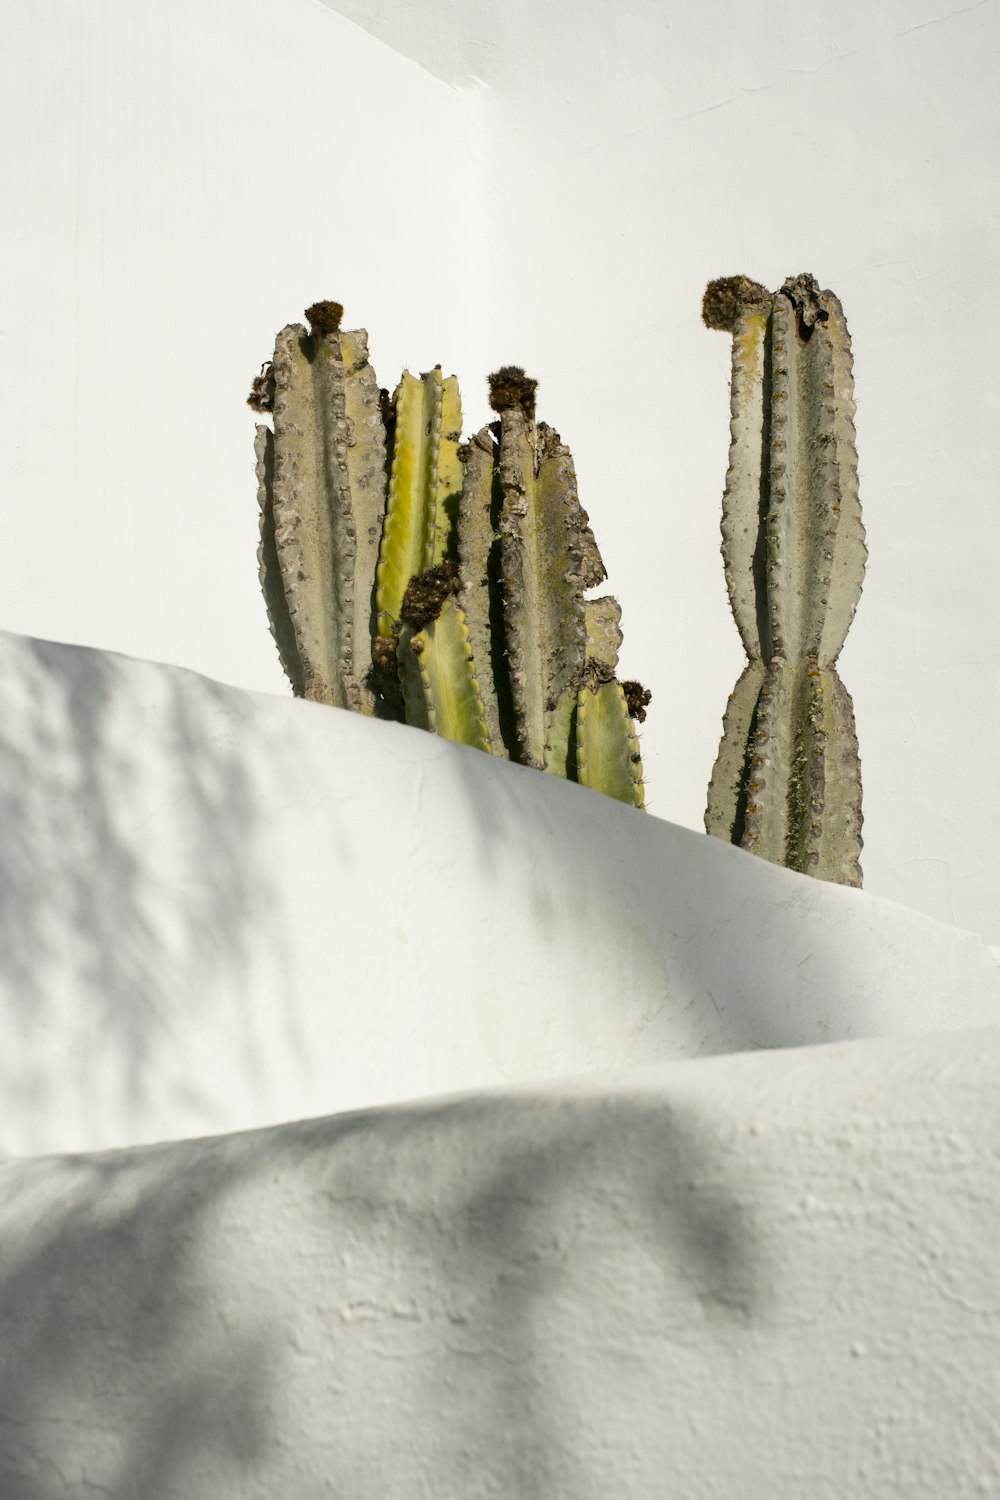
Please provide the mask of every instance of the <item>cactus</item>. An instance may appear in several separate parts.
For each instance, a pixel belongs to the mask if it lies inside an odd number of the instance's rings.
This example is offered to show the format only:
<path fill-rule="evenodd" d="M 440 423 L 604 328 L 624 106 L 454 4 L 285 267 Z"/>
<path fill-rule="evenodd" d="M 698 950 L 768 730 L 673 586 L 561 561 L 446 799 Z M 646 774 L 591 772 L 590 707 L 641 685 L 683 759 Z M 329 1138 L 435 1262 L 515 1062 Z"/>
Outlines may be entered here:
<path fill-rule="evenodd" d="M 514 366 L 490 376 L 490 398 L 499 420 L 462 445 L 459 383 L 436 369 L 418 378 L 405 371 L 390 403 L 368 363 L 365 331 L 340 332 L 340 304 L 320 302 L 306 311 L 311 331 L 294 324 L 279 333 L 273 358 L 253 383 L 249 405 L 274 416 L 274 430 L 259 425 L 256 444 L 260 510 L 260 578 L 280 659 L 296 694 L 360 712 L 398 718 L 461 743 L 583 783 L 634 806 L 643 807 L 642 765 L 632 718 L 645 718 L 646 689 L 616 680 L 620 611 L 615 599 L 585 600 L 585 592 L 606 577 L 603 562 L 579 499 L 571 455 L 554 430 L 534 418 L 534 382 Z"/>
<path fill-rule="evenodd" d="M 743 276 L 713 281 L 706 291 L 702 314 L 707 326 L 732 332 L 732 444 L 723 507 L 722 548 L 731 606 L 749 660 L 726 707 L 723 735 L 709 790 L 706 831 L 799 872 L 847 885 L 861 885 L 861 779 L 852 703 L 834 667 L 861 593 L 866 554 L 858 495 L 850 341 L 840 301 L 807 274 L 788 279 L 775 295 Z"/>
<path fill-rule="evenodd" d="M 249 403 L 258 410 L 274 412 L 274 431 L 259 425 L 256 444 L 261 526 L 259 557 L 261 582 L 280 659 L 295 693 L 313 700 L 368 713 L 375 711 L 372 687 L 372 596 L 384 504 L 385 432 L 380 413 L 378 386 L 368 361 L 365 332 L 340 333 L 340 304 L 322 302 L 307 310 L 313 333 L 293 324 L 278 334 L 270 371 L 256 379 Z"/>

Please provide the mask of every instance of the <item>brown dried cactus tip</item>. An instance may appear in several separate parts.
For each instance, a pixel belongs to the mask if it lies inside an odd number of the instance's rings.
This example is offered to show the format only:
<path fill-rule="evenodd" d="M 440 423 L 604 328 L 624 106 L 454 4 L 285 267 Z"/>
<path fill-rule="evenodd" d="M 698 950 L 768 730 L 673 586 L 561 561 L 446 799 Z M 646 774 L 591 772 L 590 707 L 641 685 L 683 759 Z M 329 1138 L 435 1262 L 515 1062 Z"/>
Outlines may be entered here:
<path fill-rule="evenodd" d="M 702 317 L 706 327 L 732 333 L 740 315 L 746 311 L 756 310 L 765 311 L 772 301 L 772 294 L 763 286 L 747 277 L 738 275 L 714 279 L 708 284 L 702 302 Z"/>
<path fill-rule="evenodd" d="M 821 301 L 823 294 L 815 277 L 810 273 L 800 273 L 799 275 L 787 278 L 780 290 L 793 304 L 797 315 L 800 334 L 806 339 L 810 336 L 813 326 L 828 321 L 829 313 Z"/>
<path fill-rule="evenodd" d="M 372 643 L 372 651 L 373 665 L 377 670 L 384 671 L 395 666 L 398 643 L 398 636 L 395 632 L 387 636 L 376 636 Z"/>
<path fill-rule="evenodd" d="M 409 579 L 400 607 L 400 619 L 413 630 L 419 631 L 437 619 L 447 598 L 459 591 L 461 584 L 457 563 L 446 560 Z"/>
<path fill-rule="evenodd" d="M 527 376 L 523 368 L 515 366 L 503 366 L 488 376 L 489 400 L 492 410 L 498 413 L 508 410 L 520 408 L 528 421 L 533 421 L 535 413 L 535 393 L 539 382 Z"/>
<path fill-rule="evenodd" d="M 265 414 L 273 411 L 275 390 L 272 361 L 266 361 L 262 366 L 259 374 L 254 378 L 247 402 L 251 409 L 261 414 Z"/>
<path fill-rule="evenodd" d="M 625 680 L 620 683 L 625 699 L 626 707 L 630 717 L 641 723 L 646 720 L 646 708 L 651 700 L 652 692 L 636 680 Z"/>
<path fill-rule="evenodd" d="M 327 300 L 317 302 L 305 309 L 304 315 L 314 336 L 321 337 L 337 333 L 340 329 L 344 313 L 343 305 L 334 301 Z"/>

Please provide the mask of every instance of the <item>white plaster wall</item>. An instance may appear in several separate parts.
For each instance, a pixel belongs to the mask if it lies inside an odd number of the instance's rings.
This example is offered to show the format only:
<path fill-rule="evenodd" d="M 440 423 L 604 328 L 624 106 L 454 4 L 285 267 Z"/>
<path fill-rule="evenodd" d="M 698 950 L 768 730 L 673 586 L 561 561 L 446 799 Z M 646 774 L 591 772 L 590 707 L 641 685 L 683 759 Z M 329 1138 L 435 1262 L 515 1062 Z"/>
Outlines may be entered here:
<path fill-rule="evenodd" d="M 980 939 L 866 894 L 813 881 L 585 790 L 417 731 L 310 704 L 227 688 L 188 671 L 0 634 L 0 890 L 0 1152 L 79 1151 L 252 1127 L 438 1093 L 674 1059 L 854 1038 L 1000 1025 L 1000 970 Z"/>
<path fill-rule="evenodd" d="M 489 361 L 487 180 L 475 90 L 450 88 L 314 0 L 187 0 L 137 5 L 131 0 L 13 0 L 3 7 L 2 161 L 3 241 L 3 422 L 11 483 L 5 488 L 0 625 L 186 664 L 231 681 L 283 693 L 287 689 L 266 628 L 257 584 L 253 417 L 244 404 L 250 381 L 273 348 L 274 332 L 318 297 L 340 297 L 356 324 L 366 319 L 384 382 L 392 385 L 404 363 L 480 371 Z M 461 192 L 462 212 L 442 224 L 441 193 Z"/>
<path fill-rule="evenodd" d="M 253 491 L 244 390 L 276 327 L 316 295 L 338 295 L 369 329 L 382 380 L 439 359 L 463 375 L 471 421 L 483 418 L 481 376 L 500 359 L 523 359 L 543 381 L 544 411 L 574 446 L 585 499 L 625 609 L 626 662 L 656 693 L 644 743 L 653 813 L 696 827 L 740 648 L 725 599 L 717 531 L 727 441 L 726 340 L 701 329 L 697 307 L 706 277 L 741 269 L 772 284 L 805 267 L 841 293 L 855 337 L 862 489 L 872 557 L 862 606 L 842 660 L 855 699 L 864 768 L 867 888 L 998 940 L 1000 789 L 989 772 L 999 729 L 992 562 L 997 539 L 992 454 L 999 404 L 990 368 L 1000 315 L 988 289 L 997 281 L 997 3 L 950 6 L 942 0 L 760 0 L 735 8 L 716 0 L 406 2 L 402 0 L 187 0 L 138 8 L 122 0 L 9 0 L 4 55 L 4 439 L 10 458 L 0 590 L 6 627 L 169 659 L 246 686 L 282 691 L 255 588 Z"/>
<path fill-rule="evenodd" d="M 732 1500 L 978 1500 L 1000 1493 L 998 1296 L 1000 1031 L 992 1030 L 678 1063 L 624 1079 L 494 1092 L 153 1149 L 0 1165 L 0 1491 L 6 1500 L 340 1500 L 602 1500 L 678 1496 Z"/>

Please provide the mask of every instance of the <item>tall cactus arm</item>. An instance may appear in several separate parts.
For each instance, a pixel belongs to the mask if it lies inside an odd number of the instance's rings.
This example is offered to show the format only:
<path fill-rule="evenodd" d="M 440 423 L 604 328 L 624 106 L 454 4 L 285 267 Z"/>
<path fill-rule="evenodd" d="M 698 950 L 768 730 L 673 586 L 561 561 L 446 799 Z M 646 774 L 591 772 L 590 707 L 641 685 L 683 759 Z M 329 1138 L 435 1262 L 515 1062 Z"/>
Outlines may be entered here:
<path fill-rule="evenodd" d="M 750 660 L 726 709 L 723 738 L 709 790 L 706 829 L 774 862 L 839 883 L 860 885 L 861 781 L 851 702 L 833 667 L 856 609 L 867 558 L 858 495 L 850 341 L 840 301 L 807 274 L 789 278 L 773 296 L 743 276 L 710 283 L 702 309 L 706 322 L 733 334 L 732 439 L 724 505 L 723 548 L 733 610 Z"/>
<path fill-rule="evenodd" d="M 272 367 L 274 428 L 273 463 L 263 481 L 268 492 L 262 511 L 268 531 L 267 546 L 272 563 L 276 559 L 288 614 L 278 627 L 285 635 L 290 622 L 299 661 L 293 680 L 305 697 L 370 713 L 374 705 L 367 682 L 370 664 L 371 530 L 377 531 L 382 507 L 384 440 L 373 374 L 368 365 L 365 333 L 340 334 L 338 304 L 318 304 L 308 312 L 314 330 L 291 324 L 278 335 Z M 269 609 L 277 608 L 272 566 L 267 591 Z"/>
<path fill-rule="evenodd" d="M 492 406 L 501 413 L 499 471 L 503 500 L 500 521 L 503 604 L 520 761 L 542 768 L 551 720 L 565 692 L 577 689 L 585 659 L 583 590 L 606 576 L 587 518 L 579 503 L 570 453 L 552 429 L 534 422 L 534 385 L 520 370 L 507 367 L 490 378 Z"/>
<path fill-rule="evenodd" d="M 332 483 L 336 444 L 344 439 L 335 430 L 336 410 L 343 407 L 343 371 L 335 334 L 315 339 L 300 325 L 290 325 L 279 333 L 274 352 L 274 458 L 272 480 L 274 536 L 284 590 L 302 668 L 304 696 L 344 707 L 351 702 L 351 625 L 353 606 L 354 529 L 346 487 Z"/>
<path fill-rule="evenodd" d="M 461 462 L 458 456 L 461 412 L 456 378 L 443 379 L 438 367 L 419 378 L 404 372 L 395 395 L 395 428 L 387 510 L 377 573 L 376 607 L 378 635 L 391 636 L 399 620 L 403 596 L 409 581 L 445 556 L 451 519 L 448 513 L 449 500 L 457 507 L 457 496 L 461 486 Z"/>

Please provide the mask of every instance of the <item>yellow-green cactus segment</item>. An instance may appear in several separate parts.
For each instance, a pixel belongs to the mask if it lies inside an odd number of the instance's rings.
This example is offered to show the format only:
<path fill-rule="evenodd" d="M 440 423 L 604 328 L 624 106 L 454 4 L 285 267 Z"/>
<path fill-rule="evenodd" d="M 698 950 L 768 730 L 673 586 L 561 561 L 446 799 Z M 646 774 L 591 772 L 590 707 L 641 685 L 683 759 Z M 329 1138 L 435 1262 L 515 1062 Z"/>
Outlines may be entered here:
<path fill-rule="evenodd" d="M 464 614 L 454 597 L 446 599 L 437 618 L 418 631 L 405 624 L 401 627 L 398 651 L 407 723 L 428 729 L 443 738 L 490 752 L 491 747 Z"/>
<path fill-rule="evenodd" d="M 454 554 L 459 500 L 463 484 L 463 465 L 461 455 L 462 410 L 458 379 L 452 375 L 442 381 L 439 368 L 432 375 L 440 384 L 440 425 L 435 467 L 429 484 L 427 538 L 423 568 L 428 568 Z"/>
<path fill-rule="evenodd" d="M 622 688 L 616 680 L 582 686 L 578 694 L 576 720 L 576 757 L 577 779 L 583 785 L 637 808 L 644 807 L 644 794 L 639 747 Z"/>
<path fill-rule="evenodd" d="M 376 607 L 378 635 L 390 636 L 399 624 L 401 601 L 410 580 L 445 555 L 449 522 L 447 501 L 458 494 L 461 484 L 461 463 L 458 457 L 458 429 L 462 420 L 456 379 L 444 380 L 438 367 L 419 378 L 405 371 L 395 393 L 395 431 L 386 516 L 377 571 Z"/>
<path fill-rule="evenodd" d="M 346 462 L 345 377 L 338 334 L 311 337 L 301 325 L 289 325 L 278 335 L 274 355 L 274 434 L 271 494 L 274 546 L 301 669 L 299 691 L 309 698 L 338 706 L 361 708 L 361 688 L 353 670 L 353 617 L 356 538 Z"/>
<path fill-rule="evenodd" d="M 547 717 L 546 737 L 542 770 L 566 779 L 576 779 L 575 742 L 575 731 L 577 700 L 577 690 L 569 688 L 562 693 L 553 710 Z"/>
<path fill-rule="evenodd" d="M 503 653 L 504 637 L 499 598 L 500 542 L 496 527 L 495 461 L 497 449 L 490 428 L 484 428 L 472 438 L 465 448 L 463 483 L 458 507 L 457 534 L 458 565 L 463 584 L 461 603 L 466 620 L 492 753 L 499 758 L 508 758 L 507 740 L 515 744 L 512 710 L 508 701 L 501 706 L 500 696 L 506 687 L 507 662 Z"/>

